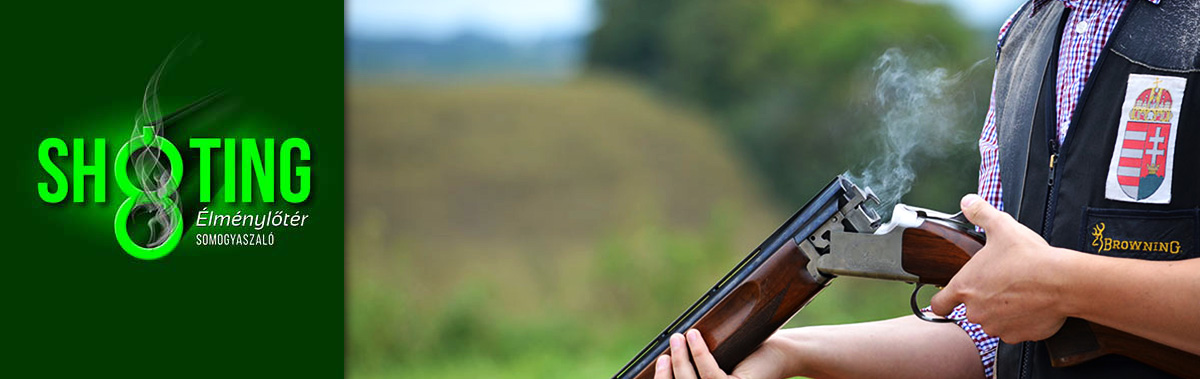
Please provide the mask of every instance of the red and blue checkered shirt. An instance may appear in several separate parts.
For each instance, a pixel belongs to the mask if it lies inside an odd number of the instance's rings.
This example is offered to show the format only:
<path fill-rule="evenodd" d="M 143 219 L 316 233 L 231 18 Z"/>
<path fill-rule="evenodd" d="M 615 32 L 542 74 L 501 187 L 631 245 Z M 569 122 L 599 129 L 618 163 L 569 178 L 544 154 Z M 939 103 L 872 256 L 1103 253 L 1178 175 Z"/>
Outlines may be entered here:
<path fill-rule="evenodd" d="M 1062 143 L 1070 126 L 1070 121 L 1081 93 L 1097 59 L 1104 49 L 1107 41 L 1128 2 L 1138 0 L 1058 0 L 1063 2 L 1069 11 L 1059 49 L 1056 78 L 1056 114 L 1058 143 Z M 993 93 L 979 142 L 981 157 L 978 194 L 998 209 L 1003 210 L 998 155 L 998 140 L 994 110 L 995 102 Z M 987 335 L 979 325 L 965 321 L 958 321 L 959 326 L 963 328 L 973 340 L 981 355 L 986 377 L 993 377 L 998 338 Z M 1013 22 L 1014 13 L 1001 27 L 998 41 L 1002 41 Z M 958 320 L 965 320 L 965 306 L 959 305 L 949 317 Z M 1053 0 L 1036 0 L 1032 10 L 1025 12 L 1030 18 L 1045 4 Z M 1157 5 L 1160 0 L 1147 0 Z"/>

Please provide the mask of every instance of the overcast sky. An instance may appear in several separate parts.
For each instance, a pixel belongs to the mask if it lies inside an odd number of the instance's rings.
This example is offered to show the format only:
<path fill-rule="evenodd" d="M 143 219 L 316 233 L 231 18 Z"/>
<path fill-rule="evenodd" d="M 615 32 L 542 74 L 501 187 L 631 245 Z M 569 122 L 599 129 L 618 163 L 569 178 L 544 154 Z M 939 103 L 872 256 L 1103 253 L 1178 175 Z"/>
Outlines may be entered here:
<path fill-rule="evenodd" d="M 592 0 L 348 0 L 347 13 L 350 32 L 356 35 L 385 36 L 402 36 L 426 39 L 444 39 L 466 31 L 473 31 L 517 42 L 528 42 L 547 37 L 582 34 L 590 31 L 595 22 Z"/>
<path fill-rule="evenodd" d="M 466 31 L 472 31 L 519 43 L 530 42 L 549 37 L 577 35 L 589 32 L 596 22 L 593 0 L 348 0 L 347 8 L 349 29 L 352 34 L 368 36 L 399 36 L 433 40 L 445 39 Z M 982 28 L 996 28 L 1023 0 L 914 0 L 921 2 L 941 2 L 951 5 L 969 24 Z"/>

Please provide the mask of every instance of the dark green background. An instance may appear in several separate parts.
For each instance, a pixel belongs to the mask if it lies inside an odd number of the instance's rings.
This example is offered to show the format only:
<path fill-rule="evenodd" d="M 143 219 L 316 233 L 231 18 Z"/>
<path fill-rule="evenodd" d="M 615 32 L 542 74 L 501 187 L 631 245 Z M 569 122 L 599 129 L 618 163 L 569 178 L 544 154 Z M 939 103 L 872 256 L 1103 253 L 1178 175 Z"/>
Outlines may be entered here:
<path fill-rule="evenodd" d="M 341 4 L 204 2 L 75 3 L 7 4 L 0 32 L 4 42 L 2 91 L 3 161 L 12 174 L 1 183 L 6 201 L 0 263 L 0 318 L 5 351 L 0 377 L 112 376 L 131 377 L 334 377 L 343 375 L 343 9 Z M 304 204 L 225 204 L 219 200 L 208 207 L 234 211 L 297 210 L 312 215 L 304 229 L 273 228 L 277 243 L 270 247 L 195 247 L 195 227 L 187 230 L 176 251 L 157 261 L 137 261 L 119 248 L 113 234 L 112 218 L 123 199 L 112 176 L 111 164 L 119 147 L 129 137 L 147 79 L 174 46 L 181 48 L 163 76 L 160 89 L 165 113 L 219 88 L 230 91 L 218 114 L 186 130 L 168 131 L 168 136 L 188 158 L 186 136 L 276 138 L 303 137 L 312 147 L 313 190 Z M 49 180 L 37 162 L 37 143 L 48 137 L 88 139 L 107 138 L 107 202 L 101 203 L 84 203 L 45 204 L 36 194 L 37 182 Z M 198 169 L 184 173 L 183 187 L 195 186 Z M 199 198 L 185 191 L 182 201 L 194 206 Z M 69 167 L 70 158 L 56 160 Z"/>

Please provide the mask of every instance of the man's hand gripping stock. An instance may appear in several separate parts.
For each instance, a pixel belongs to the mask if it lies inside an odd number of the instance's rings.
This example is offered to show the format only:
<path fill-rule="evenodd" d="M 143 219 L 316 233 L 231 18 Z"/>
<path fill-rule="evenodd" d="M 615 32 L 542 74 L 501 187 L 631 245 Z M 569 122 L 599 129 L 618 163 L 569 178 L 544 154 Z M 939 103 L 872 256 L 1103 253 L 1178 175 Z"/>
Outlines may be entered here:
<path fill-rule="evenodd" d="M 1073 253 L 1067 250 L 1051 247 L 1040 235 L 1019 223 L 1008 214 L 995 208 L 975 194 L 969 194 L 961 199 L 962 211 L 971 222 L 984 229 L 988 242 L 953 278 L 946 287 L 931 299 L 933 313 L 947 316 L 960 304 L 965 304 L 967 319 L 982 326 L 983 332 L 1009 343 L 1047 339 L 1063 325 L 1068 313 L 1062 308 L 1065 302 L 1061 301 L 1062 289 L 1071 284 L 1063 282 L 1060 270 Z"/>

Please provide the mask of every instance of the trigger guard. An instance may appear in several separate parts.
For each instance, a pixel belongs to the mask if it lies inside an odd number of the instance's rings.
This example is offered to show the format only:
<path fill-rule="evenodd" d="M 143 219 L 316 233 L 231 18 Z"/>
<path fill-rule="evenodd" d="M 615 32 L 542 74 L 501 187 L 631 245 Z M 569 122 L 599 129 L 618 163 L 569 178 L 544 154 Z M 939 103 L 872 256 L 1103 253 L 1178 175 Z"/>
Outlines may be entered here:
<path fill-rule="evenodd" d="M 917 298 L 919 291 L 926 284 L 917 283 L 910 297 L 910 304 L 913 314 L 921 320 L 934 323 L 944 323 L 955 322 L 956 320 L 939 316 L 935 318 L 930 316 L 924 312 L 922 312 L 920 307 L 917 304 Z"/>

